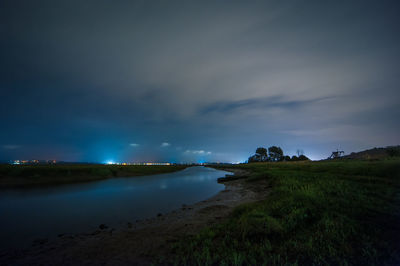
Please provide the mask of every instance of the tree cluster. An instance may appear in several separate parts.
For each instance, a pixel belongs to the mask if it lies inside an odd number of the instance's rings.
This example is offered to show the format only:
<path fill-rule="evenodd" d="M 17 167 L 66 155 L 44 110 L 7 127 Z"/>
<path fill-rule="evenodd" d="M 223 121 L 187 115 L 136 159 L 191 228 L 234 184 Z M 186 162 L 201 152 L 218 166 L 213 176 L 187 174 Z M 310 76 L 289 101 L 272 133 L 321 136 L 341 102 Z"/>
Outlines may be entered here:
<path fill-rule="evenodd" d="M 291 157 L 287 155 L 284 155 L 283 151 L 280 147 L 276 146 L 272 146 L 267 149 L 263 147 L 256 148 L 256 152 L 254 156 L 249 157 L 248 161 L 249 163 L 254 162 L 269 162 L 290 161 L 302 161 L 309 160 L 309 158 L 302 154 L 301 153 L 300 155 L 298 151 L 298 156 L 294 155 Z"/>

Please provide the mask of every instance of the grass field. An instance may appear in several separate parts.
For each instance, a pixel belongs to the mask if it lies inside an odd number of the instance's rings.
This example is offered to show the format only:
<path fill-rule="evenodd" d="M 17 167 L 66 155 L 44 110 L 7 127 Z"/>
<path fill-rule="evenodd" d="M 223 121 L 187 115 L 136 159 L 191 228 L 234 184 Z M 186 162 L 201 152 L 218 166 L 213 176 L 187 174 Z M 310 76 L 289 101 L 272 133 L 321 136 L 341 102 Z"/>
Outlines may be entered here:
<path fill-rule="evenodd" d="M 377 161 L 340 161 L 243 164 L 235 167 L 248 169 L 252 173 L 245 182 L 257 182 L 263 179 L 269 180 L 271 185 L 270 195 L 264 201 L 243 205 L 237 208 L 226 222 L 203 230 L 200 234 L 183 239 L 173 246 L 171 259 L 166 262 L 181 265 L 263 265 L 400 265 L 400 159 Z"/>
<path fill-rule="evenodd" d="M 172 172 L 184 169 L 187 166 L 178 166 L 174 165 L 170 166 L 139 166 L 129 165 L 125 166 L 115 165 L 93 165 L 89 164 L 63 165 L 8 165 L 4 164 L 0 166 L 0 188 L 13 187 L 19 187 L 42 186 L 72 183 L 85 182 L 98 180 L 115 177 L 126 177 L 148 175 Z"/>

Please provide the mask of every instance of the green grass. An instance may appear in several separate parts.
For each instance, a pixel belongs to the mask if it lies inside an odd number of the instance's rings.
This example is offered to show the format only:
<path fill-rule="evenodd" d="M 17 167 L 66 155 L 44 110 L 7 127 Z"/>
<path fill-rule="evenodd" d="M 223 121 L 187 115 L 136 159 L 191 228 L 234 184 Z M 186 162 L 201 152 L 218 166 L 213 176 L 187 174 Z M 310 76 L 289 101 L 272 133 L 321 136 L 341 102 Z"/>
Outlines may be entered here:
<path fill-rule="evenodd" d="M 182 265 L 344 265 L 400 265 L 400 159 L 379 161 L 343 161 L 272 163 L 259 163 L 236 166 L 252 171 L 251 175 L 247 178 L 247 182 L 257 182 L 262 179 L 269 179 L 272 186 L 270 194 L 265 201 L 242 205 L 236 208 L 227 222 L 205 229 L 200 234 L 181 240 L 172 247 L 172 256 L 166 263 Z"/>
<path fill-rule="evenodd" d="M 0 188 L 15 187 L 45 186 L 62 184 L 94 181 L 114 177 L 126 177 L 147 175 L 165 173 L 181 170 L 187 167 L 174 165 L 170 166 L 139 166 L 129 165 L 125 166 L 119 165 L 92 165 L 88 164 L 64 165 L 4 165 L 0 165 Z"/>

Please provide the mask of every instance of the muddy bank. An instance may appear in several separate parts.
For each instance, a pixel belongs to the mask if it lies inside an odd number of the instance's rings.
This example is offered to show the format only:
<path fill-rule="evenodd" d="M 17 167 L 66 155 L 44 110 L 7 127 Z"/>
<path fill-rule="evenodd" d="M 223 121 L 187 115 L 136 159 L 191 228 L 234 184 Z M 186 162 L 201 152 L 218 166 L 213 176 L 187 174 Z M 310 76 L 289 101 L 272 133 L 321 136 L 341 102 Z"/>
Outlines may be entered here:
<path fill-rule="evenodd" d="M 225 182 L 225 189 L 213 197 L 192 205 L 185 205 L 181 208 L 166 214 L 161 214 L 151 219 L 127 223 L 125 228 L 114 229 L 103 226 L 94 232 L 86 234 L 60 236 L 58 240 L 49 242 L 45 239 L 37 241 L 30 249 L 22 251 L 14 251 L 0 254 L 0 265 L 82 265 L 96 265 L 100 264 L 111 265 L 140 264 L 149 266 L 155 257 L 168 256 L 169 247 L 183 236 L 197 233 L 204 227 L 223 221 L 235 207 L 243 203 L 256 201 L 265 198 L 268 193 L 268 182 L 245 182 L 245 178 L 231 181 Z M 236 173 L 242 176 L 246 173 Z"/>

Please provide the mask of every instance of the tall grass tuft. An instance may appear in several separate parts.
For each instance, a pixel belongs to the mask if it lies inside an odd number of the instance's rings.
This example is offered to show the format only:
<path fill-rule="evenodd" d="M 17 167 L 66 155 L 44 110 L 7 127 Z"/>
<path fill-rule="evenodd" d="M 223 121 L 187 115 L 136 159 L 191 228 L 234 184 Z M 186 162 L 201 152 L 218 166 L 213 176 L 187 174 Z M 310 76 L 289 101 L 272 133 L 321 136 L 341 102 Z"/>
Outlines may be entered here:
<path fill-rule="evenodd" d="M 377 161 L 350 161 L 283 163 L 260 163 L 236 166 L 252 171 L 252 175 L 247 179 L 249 183 L 268 178 L 273 185 L 272 190 L 266 200 L 260 202 L 245 204 L 236 208 L 228 221 L 207 229 L 195 236 L 186 238 L 177 243 L 173 249 L 176 255 L 168 262 L 179 265 L 208 265 L 212 264 L 233 265 L 400 265 L 400 159 Z"/>

